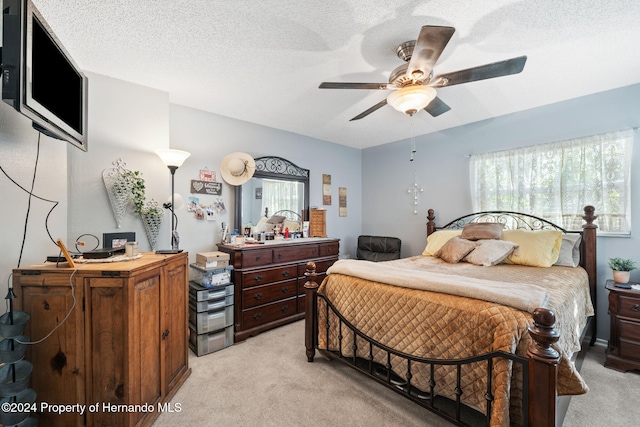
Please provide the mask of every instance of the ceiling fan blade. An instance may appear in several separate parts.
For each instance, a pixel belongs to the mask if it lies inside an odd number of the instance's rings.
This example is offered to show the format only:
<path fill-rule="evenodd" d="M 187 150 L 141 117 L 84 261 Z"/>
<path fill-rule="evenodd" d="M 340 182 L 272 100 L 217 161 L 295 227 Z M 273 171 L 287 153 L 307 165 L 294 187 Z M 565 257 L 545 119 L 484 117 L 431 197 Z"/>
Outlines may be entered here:
<path fill-rule="evenodd" d="M 356 83 L 334 82 L 322 82 L 319 86 L 319 88 L 324 89 L 364 89 L 383 90 L 393 88 L 395 88 L 387 83 Z"/>
<path fill-rule="evenodd" d="M 423 109 L 426 111 L 433 117 L 436 117 L 452 109 L 437 96 Z"/>
<path fill-rule="evenodd" d="M 382 101 L 363 112 L 349 120 L 352 121 L 362 119 L 371 113 L 386 105 L 388 103 L 387 102 L 386 98 L 382 100 Z"/>
<path fill-rule="evenodd" d="M 455 31 L 454 27 L 434 26 L 423 26 L 417 40 L 407 68 L 407 77 L 412 78 L 413 73 L 419 71 L 423 78 L 427 78 L 430 74 L 435 64 Z"/>
<path fill-rule="evenodd" d="M 442 74 L 437 76 L 432 79 L 429 85 L 435 88 L 445 87 L 464 83 L 487 79 L 509 75 L 520 73 L 523 69 L 527 58 L 525 55 L 507 60 L 484 65 L 454 72 Z"/>

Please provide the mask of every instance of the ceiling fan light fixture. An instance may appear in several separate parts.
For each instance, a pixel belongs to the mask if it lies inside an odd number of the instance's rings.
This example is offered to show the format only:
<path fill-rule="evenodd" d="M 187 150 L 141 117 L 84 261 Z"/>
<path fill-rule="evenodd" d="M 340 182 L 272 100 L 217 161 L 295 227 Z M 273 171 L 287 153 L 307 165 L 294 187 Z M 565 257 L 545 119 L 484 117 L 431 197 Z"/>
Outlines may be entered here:
<path fill-rule="evenodd" d="M 436 90 L 429 86 L 423 85 L 407 85 L 391 93 L 387 98 L 387 103 L 397 110 L 408 115 L 412 115 L 416 112 L 426 107 L 436 96 Z"/>

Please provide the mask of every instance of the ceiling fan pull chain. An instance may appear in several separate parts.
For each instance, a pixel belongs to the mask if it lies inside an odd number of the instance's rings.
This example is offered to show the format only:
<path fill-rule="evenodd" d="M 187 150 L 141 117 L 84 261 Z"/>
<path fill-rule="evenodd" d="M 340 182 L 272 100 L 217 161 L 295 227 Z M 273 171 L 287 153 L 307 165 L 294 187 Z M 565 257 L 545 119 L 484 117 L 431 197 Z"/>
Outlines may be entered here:
<path fill-rule="evenodd" d="M 411 130 L 411 148 L 410 161 L 413 162 L 414 160 L 414 156 L 416 152 L 415 138 L 414 133 L 413 126 L 413 122 L 412 117 L 414 116 L 410 116 Z"/>

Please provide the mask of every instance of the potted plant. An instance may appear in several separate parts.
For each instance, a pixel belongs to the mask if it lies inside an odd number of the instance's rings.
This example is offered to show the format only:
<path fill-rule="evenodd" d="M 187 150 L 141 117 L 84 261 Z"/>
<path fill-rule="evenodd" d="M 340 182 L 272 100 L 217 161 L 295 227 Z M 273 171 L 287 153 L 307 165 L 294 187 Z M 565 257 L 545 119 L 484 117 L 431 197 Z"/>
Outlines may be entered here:
<path fill-rule="evenodd" d="M 620 283 L 628 283 L 630 278 L 630 272 L 637 269 L 636 262 L 630 259 L 616 258 L 609 258 L 609 267 L 612 269 L 615 282 Z"/>

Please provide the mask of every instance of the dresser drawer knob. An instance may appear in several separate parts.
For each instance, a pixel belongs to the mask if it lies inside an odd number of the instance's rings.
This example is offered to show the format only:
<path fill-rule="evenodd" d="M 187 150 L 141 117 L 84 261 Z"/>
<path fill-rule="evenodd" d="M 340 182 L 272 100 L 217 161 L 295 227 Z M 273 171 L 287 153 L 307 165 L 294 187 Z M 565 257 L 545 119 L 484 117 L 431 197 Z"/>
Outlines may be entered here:
<path fill-rule="evenodd" d="M 290 271 L 288 270 L 286 270 L 282 272 L 282 274 L 284 277 L 288 277 L 290 275 Z"/>
<path fill-rule="evenodd" d="M 255 318 L 253 319 L 255 320 L 259 320 L 262 316 L 262 314 L 261 313 L 257 313 L 251 317 Z"/>
<path fill-rule="evenodd" d="M 259 275 L 257 275 L 254 277 L 255 281 L 261 281 L 263 278 L 263 276 Z"/>
<path fill-rule="evenodd" d="M 282 307 L 281 310 L 283 312 L 289 311 L 288 310 L 288 305 L 286 305 Z"/>
<path fill-rule="evenodd" d="M 640 311 L 640 306 L 639 304 L 635 304 L 632 308 L 633 311 L 636 312 Z"/>
<path fill-rule="evenodd" d="M 258 300 L 262 298 L 263 294 L 261 293 L 256 293 L 255 295 L 254 293 L 254 298 Z"/>
<path fill-rule="evenodd" d="M 284 254 L 279 253 L 277 257 L 279 258 L 277 259 L 282 259 L 283 255 Z"/>
<path fill-rule="evenodd" d="M 289 289 L 288 287 L 284 287 L 280 290 L 282 290 L 282 292 L 286 294 L 289 290 Z"/>
<path fill-rule="evenodd" d="M 256 262 L 259 262 L 261 258 L 260 256 L 256 256 L 255 259 Z"/>

